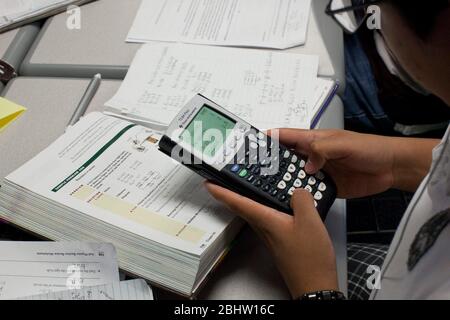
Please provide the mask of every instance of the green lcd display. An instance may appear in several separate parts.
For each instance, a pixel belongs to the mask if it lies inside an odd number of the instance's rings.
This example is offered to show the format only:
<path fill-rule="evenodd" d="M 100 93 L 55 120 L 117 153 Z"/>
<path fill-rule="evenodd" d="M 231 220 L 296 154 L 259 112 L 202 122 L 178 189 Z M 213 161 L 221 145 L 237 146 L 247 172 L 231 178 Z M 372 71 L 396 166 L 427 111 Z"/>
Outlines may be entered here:
<path fill-rule="evenodd" d="M 181 137 L 183 141 L 191 144 L 196 150 L 201 151 L 205 155 L 209 157 L 214 157 L 217 152 L 222 146 L 235 126 L 236 122 L 224 115 L 215 111 L 206 105 L 204 105 L 183 133 Z"/>

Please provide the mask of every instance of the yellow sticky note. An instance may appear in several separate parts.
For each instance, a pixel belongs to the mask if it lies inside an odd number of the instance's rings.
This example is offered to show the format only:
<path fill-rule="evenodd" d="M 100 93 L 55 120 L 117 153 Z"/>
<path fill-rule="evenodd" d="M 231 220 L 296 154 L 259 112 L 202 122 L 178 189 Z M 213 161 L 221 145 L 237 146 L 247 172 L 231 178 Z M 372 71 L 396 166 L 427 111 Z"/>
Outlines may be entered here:
<path fill-rule="evenodd" d="M 0 133 L 12 122 L 18 117 L 25 111 L 27 109 L 10 101 L 1 97 L 0 98 Z"/>

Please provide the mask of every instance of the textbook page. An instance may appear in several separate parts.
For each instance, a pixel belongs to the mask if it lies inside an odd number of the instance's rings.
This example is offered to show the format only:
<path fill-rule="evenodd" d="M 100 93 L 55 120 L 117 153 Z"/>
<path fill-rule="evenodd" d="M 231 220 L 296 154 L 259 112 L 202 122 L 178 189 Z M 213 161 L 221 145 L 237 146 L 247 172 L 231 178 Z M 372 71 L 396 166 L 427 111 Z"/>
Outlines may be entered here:
<path fill-rule="evenodd" d="M 16 242 L 0 241 L 0 299 L 9 299 L 31 295 L 104 284 L 119 281 L 119 272 L 115 249 L 111 244 L 74 242 Z"/>
<path fill-rule="evenodd" d="M 143 0 L 139 10 L 128 35 L 127 42 L 142 42 L 157 41 L 228 46 L 259 47 L 282 49 L 298 46 L 305 43 L 311 7 L 311 0 L 182 0 L 175 1 L 169 0 Z"/>
<path fill-rule="evenodd" d="M 46 293 L 47 294 L 36 295 L 20 298 L 17 300 L 67 300 L 65 301 L 74 300 L 153 300 L 153 295 L 152 291 L 145 281 L 141 279 L 126 281 L 116 282 L 109 284 L 88 287 L 58 292 Z"/>
<path fill-rule="evenodd" d="M 116 95 L 106 103 L 105 113 L 146 124 L 158 124 L 168 126 L 184 105 L 199 92 L 261 130 L 279 127 L 310 128 L 310 112 L 312 93 L 317 76 L 319 59 L 317 56 L 284 53 L 256 50 L 176 44 L 147 44 L 138 51 L 124 81 Z"/>
<path fill-rule="evenodd" d="M 5 179 L 23 187 L 34 193 L 117 227 L 172 248 L 195 255 L 200 255 L 222 232 L 235 218 L 211 197 L 204 188 L 202 178 L 188 169 L 174 161 L 157 149 L 161 133 L 100 113 L 91 113 L 72 127 L 52 145 Z"/>

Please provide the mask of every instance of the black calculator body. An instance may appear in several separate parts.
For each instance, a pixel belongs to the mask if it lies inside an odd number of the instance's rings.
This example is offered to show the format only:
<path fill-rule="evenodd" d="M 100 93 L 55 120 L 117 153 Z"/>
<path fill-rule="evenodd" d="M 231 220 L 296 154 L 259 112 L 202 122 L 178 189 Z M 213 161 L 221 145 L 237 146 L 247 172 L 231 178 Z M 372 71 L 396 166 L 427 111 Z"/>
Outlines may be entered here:
<path fill-rule="evenodd" d="M 306 159 L 294 153 L 289 149 L 278 143 L 278 139 L 272 138 L 203 96 L 199 94 L 188 103 L 170 125 L 166 133 L 160 141 L 159 147 L 161 151 L 210 181 L 222 186 L 265 205 L 286 213 L 293 214 L 290 205 L 291 198 L 296 188 L 303 188 L 310 192 L 314 199 L 314 203 L 322 219 L 325 220 L 326 216 L 336 197 L 336 185 L 328 175 L 321 171 L 314 175 L 308 175 L 305 170 Z"/>

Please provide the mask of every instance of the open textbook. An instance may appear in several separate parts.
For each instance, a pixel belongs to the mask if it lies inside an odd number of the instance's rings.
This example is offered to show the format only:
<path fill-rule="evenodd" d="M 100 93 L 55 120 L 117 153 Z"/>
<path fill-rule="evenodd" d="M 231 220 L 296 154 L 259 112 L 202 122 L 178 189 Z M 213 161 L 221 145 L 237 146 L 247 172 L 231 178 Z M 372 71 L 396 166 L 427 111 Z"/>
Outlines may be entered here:
<path fill-rule="evenodd" d="M 150 288 L 143 279 L 138 279 L 136 280 L 125 281 L 119 282 L 115 282 L 103 285 L 86 287 L 78 289 L 75 289 L 57 292 L 52 292 L 43 294 L 24 297 L 17 300 L 153 300 L 153 294 Z"/>
<path fill-rule="evenodd" d="M 15 28 L 21 25 L 35 21 L 64 11 L 68 6 L 73 5 L 79 6 L 86 3 L 97 0 L 0 0 L 0 32 Z"/>
<path fill-rule="evenodd" d="M 115 248 L 110 244 L 74 242 L 18 242 L 0 241 L 0 300 L 61 291 L 71 288 L 79 288 L 107 284 L 119 281 L 119 274 Z"/>
<path fill-rule="evenodd" d="M 229 245 L 243 223 L 211 198 L 204 189 L 202 178 L 158 151 L 157 144 L 161 134 L 153 130 L 116 118 L 99 113 L 90 113 L 45 150 L 6 178 L 0 190 L 0 216 L 10 222 L 50 239 L 60 241 L 92 241 L 113 243 L 116 249 L 120 267 L 126 271 L 186 296 L 192 295 L 215 265 L 227 251 Z"/>
<path fill-rule="evenodd" d="M 291 54 L 271 51 L 176 44 L 157 44 L 151 43 L 144 46 L 138 51 L 124 81 L 116 95 L 106 103 L 105 113 L 147 125 L 152 124 L 167 126 L 190 99 L 200 93 L 262 130 L 280 127 L 311 128 L 317 117 L 335 91 L 336 87 L 335 81 L 317 78 L 319 58 L 311 55 Z"/>
<path fill-rule="evenodd" d="M 311 7 L 311 0 L 182 0 L 178 1 L 166 0 L 143 0 L 128 36 L 127 41 L 132 42 L 141 42 L 158 41 L 227 46 L 260 47 L 282 49 L 301 45 L 305 43 Z"/>

